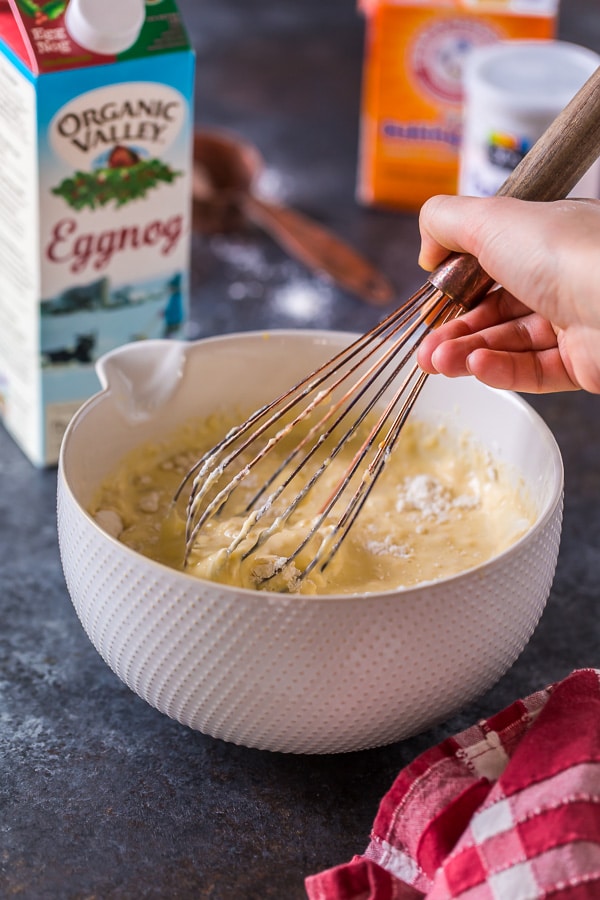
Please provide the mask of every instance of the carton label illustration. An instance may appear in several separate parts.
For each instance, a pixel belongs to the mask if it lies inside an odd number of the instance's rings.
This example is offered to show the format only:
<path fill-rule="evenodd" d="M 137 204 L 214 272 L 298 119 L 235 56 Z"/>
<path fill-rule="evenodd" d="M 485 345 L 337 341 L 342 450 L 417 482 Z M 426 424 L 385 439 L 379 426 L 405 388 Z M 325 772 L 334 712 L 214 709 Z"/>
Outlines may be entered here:
<path fill-rule="evenodd" d="M 186 99 L 175 90 L 159 84 L 143 82 L 97 89 L 81 95 L 57 111 L 49 125 L 49 142 L 54 152 L 69 166 L 70 172 L 57 183 L 50 186 L 51 195 L 61 198 L 63 206 L 55 214 L 64 213 L 53 223 L 45 249 L 46 260 L 50 263 L 65 265 L 73 275 L 88 270 L 100 271 L 109 266 L 116 254 L 148 249 L 163 257 L 170 255 L 181 240 L 184 224 L 181 211 L 165 217 L 154 204 L 141 206 L 135 201 L 152 200 L 152 195 L 162 186 L 172 185 L 185 174 L 160 157 L 176 140 L 186 120 Z M 108 214 L 129 204 L 136 204 L 135 220 L 123 225 L 123 219 L 98 215 L 85 219 L 89 224 L 83 232 L 76 215 L 65 214 L 67 207 L 74 213 L 107 209 Z M 160 210 L 168 209 L 168 199 L 162 191 Z"/>
<path fill-rule="evenodd" d="M 410 59 L 410 67 L 419 85 L 436 100 L 459 104 L 462 100 L 462 70 L 465 57 L 472 48 L 494 42 L 497 38 L 497 31 L 484 23 L 471 18 L 449 18 L 445 20 L 435 20 L 416 33 L 413 47 L 409 49 Z"/>

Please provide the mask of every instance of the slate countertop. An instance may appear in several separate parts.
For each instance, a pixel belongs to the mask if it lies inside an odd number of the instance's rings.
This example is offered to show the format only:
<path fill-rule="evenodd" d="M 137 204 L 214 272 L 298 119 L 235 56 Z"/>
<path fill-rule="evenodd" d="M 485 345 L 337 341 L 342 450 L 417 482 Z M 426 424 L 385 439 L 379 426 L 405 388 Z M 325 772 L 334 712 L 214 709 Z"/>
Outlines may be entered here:
<path fill-rule="evenodd" d="M 600 464 L 600 398 L 581 393 L 529 398 L 557 437 L 567 470 L 563 537 L 555 580 L 543 619 L 520 659 L 492 690 L 441 727 L 389 747 L 340 756 L 295 757 L 240 748 L 193 732 L 163 716 L 134 695 L 106 667 L 86 637 L 71 606 L 60 567 L 55 526 L 55 471 L 35 471 L 0 427 L 0 896 L 39 900 L 61 898 L 209 898 L 235 900 L 293 900 L 304 897 L 304 876 L 344 861 L 365 848 L 378 803 L 400 769 L 422 751 L 452 733 L 580 667 L 600 666 Z M 360 209 L 353 199 L 363 31 L 353 0 L 264 0 L 250 4 L 245 0 L 179 0 L 198 54 L 196 108 L 197 124 L 229 127 L 257 143 L 267 160 L 267 178 L 279 197 L 326 223 L 363 250 L 396 285 L 399 298 L 407 297 L 423 280 L 416 264 L 418 237 L 415 215 Z M 382 313 L 308 273 L 259 232 L 194 240 L 192 337 L 267 327 L 319 327 L 366 330 Z M 559 37 L 600 50 L 600 16 L 596 0 L 564 0 Z"/>

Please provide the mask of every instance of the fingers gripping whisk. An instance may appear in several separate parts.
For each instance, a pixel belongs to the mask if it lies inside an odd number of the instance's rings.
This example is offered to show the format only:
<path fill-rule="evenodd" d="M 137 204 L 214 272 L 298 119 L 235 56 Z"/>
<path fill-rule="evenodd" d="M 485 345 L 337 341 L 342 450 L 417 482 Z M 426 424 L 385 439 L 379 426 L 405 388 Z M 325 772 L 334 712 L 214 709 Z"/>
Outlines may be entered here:
<path fill-rule="evenodd" d="M 291 573 L 280 588 L 294 590 L 314 569 L 325 570 L 344 540 L 379 478 L 427 377 L 416 364 L 415 353 L 426 332 L 461 313 L 463 307 L 429 283 L 400 308 L 293 387 L 251 415 L 244 423 L 234 428 L 188 472 L 177 494 L 191 484 L 187 513 L 185 558 L 187 564 L 205 530 L 218 518 L 227 517 L 228 544 L 221 557 L 223 562 L 235 552 L 244 560 L 260 556 L 261 548 L 286 533 L 282 551 L 270 556 L 269 566 L 258 565 L 255 574 L 256 587 L 266 586 L 284 571 Z"/>

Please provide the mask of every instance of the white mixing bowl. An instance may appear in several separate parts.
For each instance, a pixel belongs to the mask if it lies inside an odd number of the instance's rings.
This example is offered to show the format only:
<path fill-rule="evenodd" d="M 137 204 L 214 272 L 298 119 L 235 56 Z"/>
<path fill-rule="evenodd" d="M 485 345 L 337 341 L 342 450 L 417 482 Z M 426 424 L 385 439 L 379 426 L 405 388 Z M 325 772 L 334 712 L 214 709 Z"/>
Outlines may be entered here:
<path fill-rule="evenodd" d="M 58 530 L 65 577 L 77 614 L 96 649 L 119 677 L 148 703 L 184 724 L 212 736 L 251 747 L 299 753 L 332 753 L 378 746 L 405 738 L 443 719 L 491 687 L 523 650 L 541 615 L 551 587 L 560 541 L 563 483 L 562 461 L 555 439 L 538 415 L 516 395 L 486 388 L 472 379 L 429 378 L 418 404 L 418 418 L 450 422 L 489 448 L 496 458 L 520 474 L 537 504 L 537 522 L 515 545 L 487 563 L 455 577 L 411 588 L 370 595 L 300 596 L 237 589 L 194 578 L 143 557 L 103 532 L 85 510 L 95 490 L 128 451 L 151 438 L 164 437 L 188 418 L 240 406 L 254 409 L 349 343 L 349 334 L 313 331 L 235 334 L 196 342 L 148 341 L 128 345 L 101 358 L 97 368 L 104 389 L 88 401 L 73 418 L 64 438 L 58 472 Z"/>

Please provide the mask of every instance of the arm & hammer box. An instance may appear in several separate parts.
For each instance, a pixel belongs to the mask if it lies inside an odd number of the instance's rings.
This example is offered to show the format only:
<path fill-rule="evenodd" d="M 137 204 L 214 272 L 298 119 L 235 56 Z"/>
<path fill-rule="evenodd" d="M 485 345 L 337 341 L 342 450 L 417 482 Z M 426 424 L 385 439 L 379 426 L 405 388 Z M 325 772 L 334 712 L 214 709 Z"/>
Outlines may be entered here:
<path fill-rule="evenodd" d="M 179 335 L 187 317 L 191 226 L 191 191 L 194 55 L 174 0 L 0 0 L 0 410 L 5 426 L 35 466 L 55 464 L 64 430 L 76 408 L 99 387 L 93 363 L 99 356 L 121 344 L 135 340 Z"/>
<path fill-rule="evenodd" d="M 526 39 L 552 39 L 555 34 L 559 0 L 411 0 L 359 0 L 359 6 L 366 18 L 366 31 L 361 111 L 357 198 L 365 204 L 415 211 L 431 196 L 440 193 L 456 193 L 462 126 L 462 63 L 472 48 L 503 40 Z"/>

